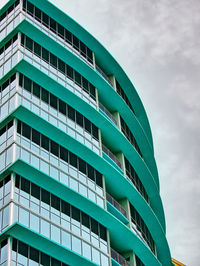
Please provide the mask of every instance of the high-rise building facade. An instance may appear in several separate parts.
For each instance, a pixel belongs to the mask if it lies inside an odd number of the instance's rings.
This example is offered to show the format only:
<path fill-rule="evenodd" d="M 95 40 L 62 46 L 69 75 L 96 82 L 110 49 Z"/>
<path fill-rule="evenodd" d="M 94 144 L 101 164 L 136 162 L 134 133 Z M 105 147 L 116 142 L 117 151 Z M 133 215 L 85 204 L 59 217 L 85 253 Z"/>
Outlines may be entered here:
<path fill-rule="evenodd" d="M 134 87 L 121 67 L 101 44 L 91 35 L 73 20 L 46 0 L 2 0 L 0 4 L 0 158 L 0 233 L 0 265 L 130 265 L 165 266 L 172 265 L 170 253 L 165 234 L 165 221 L 163 208 L 159 192 L 159 180 L 154 156 L 151 132 L 147 117 L 143 106 Z"/>

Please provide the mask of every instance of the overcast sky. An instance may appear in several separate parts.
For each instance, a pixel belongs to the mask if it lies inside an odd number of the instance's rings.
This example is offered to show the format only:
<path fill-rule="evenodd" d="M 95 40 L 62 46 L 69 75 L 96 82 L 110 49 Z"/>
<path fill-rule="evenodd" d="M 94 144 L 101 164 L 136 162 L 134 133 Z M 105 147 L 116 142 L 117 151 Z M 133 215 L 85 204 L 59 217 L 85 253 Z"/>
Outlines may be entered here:
<path fill-rule="evenodd" d="M 200 99 L 200 91 L 199 87 L 200 81 L 200 1 L 195 0 L 99 0 L 50 0 L 54 3 L 83 26 L 104 45 L 120 64 L 134 84 L 142 100 L 148 115 L 153 135 L 156 159 L 159 172 L 162 198 L 166 215 L 167 231 L 167 236 L 172 256 L 189 266 L 200 265 L 200 174 L 199 159 L 200 127 L 199 123 Z"/>

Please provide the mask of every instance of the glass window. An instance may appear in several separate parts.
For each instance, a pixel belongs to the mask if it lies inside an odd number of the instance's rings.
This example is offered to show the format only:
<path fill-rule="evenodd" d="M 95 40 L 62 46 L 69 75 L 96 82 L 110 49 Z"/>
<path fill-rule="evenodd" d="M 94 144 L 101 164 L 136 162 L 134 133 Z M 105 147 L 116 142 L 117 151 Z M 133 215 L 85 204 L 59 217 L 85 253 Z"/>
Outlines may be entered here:
<path fill-rule="evenodd" d="M 58 25 L 58 32 L 60 36 L 64 37 L 64 27 L 59 24 Z"/>
<path fill-rule="evenodd" d="M 71 120 L 75 121 L 75 111 L 72 107 L 68 106 L 68 116 Z"/>
<path fill-rule="evenodd" d="M 56 97 L 52 94 L 50 94 L 50 105 L 56 109 L 57 109 L 57 97 Z"/>
<path fill-rule="evenodd" d="M 49 140 L 46 136 L 42 135 L 41 136 L 41 144 L 42 148 L 43 148 L 48 151 L 49 151 L 49 143 L 50 145 Z"/>
<path fill-rule="evenodd" d="M 34 261 L 39 263 L 39 251 L 37 249 L 30 247 L 30 259 Z"/>
<path fill-rule="evenodd" d="M 99 265 L 100 265 L 100 252 L 96 249 L 92 247 L 92 260 Z"/>
<path fill-rule="evenodd" d="M 25 40 L 25 44 L 27 48 L 31 51 L 33 51 L 33 42 L 30 38 L 26 36 Z"/>
<path fill-rule="evenodd" d="M 98 234 L 98 224 L 95 220 L 91 218 L 91 228 L 92 232 L 94 232 L 97 236 Z"/>
<path fill-rule="evenodd" d="M 19 210 L 19 222 L 28 227 L 29 225 L 29 212 L 24 209 L 20 207 Z"/>
<path fill-rule="evenodd" d="M 1 254 L 0 258 L 0 262 L 2 263 L 7 260 L 8 255 L 7 252 L 8 252 L 7 247 L 8 247 L 7 244 L 7 240 L 5 240 L 1 242 L 1 246 L 0 253 Z"/>
<path fill-rule="evenodd" d="M 50 54 L 50 64 L 54 66 L 56 69 L 57 67 L 57 57 L 51 53 Z"/>
<path fill-rule="evenodd" d="M 93 97 L 96 98 L 95 88 L 91 83 L 90 85 L 90 92 Z"/>
<path fill-rule="evenodd" d="M 73 47 L 78 50 L 79 50 L 79 39 L 73 35 Z"/>
<path fill-rule="evenodd" d="M 31 14 L 35 13 L 34 12 L 34 7 L 31 3 L 27 1 L 27 11 Z"/>
<path fill-rule="evenodd" d="M 27 193 L 30 194 L 30 181 L 26 180 L 28 179 L 21 178 L 21 189 Z"/>
<path fill-rule="evenodd" d="M 48 62 L 49 62 L 49 53 L 46 49 L 42 47 L 42 59 L 43 59 Z"/>
<path fill-rule="evenodd" d="M 75 220 L 80 222 L 80 210 L 79 210 L 76 208 L 72 206 L 72 218 L 75 219 Z"/>
<path fill-rule="evenodd" d="M 39 199 L 40 199 L 40 187 L 36 185 L 33 183 L 31 185 L 31 195 L 36 198 Z"/>
<path fill-rule="evenodd" d="M 36 7 L 35 8 L 35 15 L 36 21 L 37 19 L 40 23 L 41 22 L 41 18 L 42 14 L 41 10 Z"/>
<path fill-rule="evenodd" d="M 91 180 L 95 181 L 95 173 L 94 168 L 89 165 L 88 165 L 87 169 L 88 167 L 88 176 Z"/>
<path fill-rule="evenodd" d="M 65 64 L 62 60 L 58 59 L 58 68 L 61 72 L 65 73 Z"/>
<path fill-rule="evenodd" d="M 40 98 L 40 86 L 34 82 L 33 83 L 33 94 L 39 98 Z"/>
<path fill-rule="evenodd" d="M 61 266 L 61 262 L 53 258 L 51 258 L 51 266 Z"/>
<path fill-rule="evenodd" d="M 35 42 L 34 43 L 34 53 L 40 57 L 41 55 L 41 46 Z"/>
<path fill-rule="evenodd" d="M 81 85 L 81 75 L 79 73 L 75 71 L 75 82 L 80 85 Z"/>
<path fill-rule="evenodd" d="M 91 246 L 86 243 L 84 241 L 82 242 L 83 252 L 83 256 L 89 259 L 90 261 L 91 259 Z"/>
<path fill-rule="evenodd" d="M 100 224 L 99 223 L 100 234 L 100 238 L 101 238 L 106 241 L 107 241 L 106 228 L 104 227 Z"/>
<path fill-rule="evenodd" d="M 64 149 L 64 148 L 60 146 L 60 158 L 65 161 L 68 162 L 68 151 Z"/>
<path fill-rule="evenodd" d="M 80 47 L 81 55 L 86 56 L 86 46 L 84 45 L 85 44 L 80 41 Z"/>
<path fill-rule="evenodd" d="M 40 133 L 37 131 L 33 129 L 32 130 L 32 141 L 38 145 L 40 145 Z"/>
<path fill-rule="evenodd" d="M 38 232 L 39 232 L 39 217 L 31 213 L 30 214 L 30 228 L 35 231 Z"/>
<path fill-rule="evenodd" d="M 67 66 L 67 76 L 71 79 L 73 80 L 74 79 L 73 74 L 73 69 L 69 66 Z"/>
<path fill-rule="evenodd" d="M 62 237 L 62 245 L 67 248 L 71 249 L 71 238 L 70 234 L 64 231 L 61 231 Z"/>
<path fill-rule="evenodd" d="M 87 214 L 83 213 L 82 214 L 82 224 L 88 228 L 90 228 L 89 216 Z"/>
<path fill-rule="evenodd" d="M 76 120 L 77 124 L 81 126 L 82 128 L 83 126 L 83 115 L 82 115 L 78 112 L 76 112 Z"/>
<path fill-rule="evenodd" d="M 66 103 L 61 100 L 59 100 L 59 110 L 62 114 L 66 115 Z"/>
<path fill-rule="evenodd" d="M 70 152 L 69 154 L 70 164 L 75 167 L 77 168 L 77 156 Z"/>
<path fill-rule="evenodd" d="M 70 206 L 67 202 L 61 201 L 61 211 L 68 216 L 70 216 Z"/>
<path fill-rule="evenodd" d="M 50 226 L 49 222 L 45 221 L 46 220 L 41 219 L 41 234 L 42 234 L 47 237 L 49 238 L 50 236 Z"/>
<path fill-rule="evenodd" d="M 29 79 L 25 77 L 24 80 L 24 88 L 30 92 L 31 92 L 31 83 L 30 79 Z"/>
<path fill-rule="evenodd" d="M 60 199 L 52 194 L 51 195 L 51 206 L 56 209 L 59 210 L 60 210 Z"/>
<path fill-rule="evenodd" d="M 59 145 L 53 141 L 51 139 L 50 144 L 51 147 L 50 152 L 52 153 L 56 156 L 58 156 L 59 152 Z"/>
<path fill-rule="evenodd" d="M 51 225 L 51 239 L 56 242 L 59 243 L 60 243 L 60 230 L 57 226 Z"/>
<path fill-rule="evenodd" d="M 91 50 L 87 47 L 87 55 L 91 63 L 93 63 L 93 55 Z"/>
<path fill-rule="evenodd" d="M 47 14 L 46 16 L 46 14 L 42 12 L 42 23 L 46 25 L 50 24 L 49 23 L 49 18 Z"/>
<path fill-rule="evenodd" d="M 3 217 L 2 228 L 4 228 L 8 226 L 9 224 L 9 206 L 8 206 L 4 208 L 2 212 Z"/>
<path fill-rule="evenodd" d="M 72 234 L 72 250 L 80 254 L 81 254 L 81 240 L 76 237 L 75 238 Z"/>
<path fill-rule="evenodd" d="M 41 95 L 41 99 L 48 104 L 49 102 L 49 92 L 42 88 Z"/>
<path fill-rule="evenodd" d="M 43 253 L 41 253 L 41 264 L 45 266 L 50 266 L 50 257 L 47 255 Z"/>
<path fill-rule="evenodd" d="M 72 35 L 69 31 L 65 29 L 64 32 L 65 30 L 65 39 L 68 43 L 72 44 Z"/>
<path fill-rule="evenodd" d="M 50 29 L 55 32 L 56 32 L 56 23 L 57 25 L 56 21 L 51 18 L 50 19 Z"/>

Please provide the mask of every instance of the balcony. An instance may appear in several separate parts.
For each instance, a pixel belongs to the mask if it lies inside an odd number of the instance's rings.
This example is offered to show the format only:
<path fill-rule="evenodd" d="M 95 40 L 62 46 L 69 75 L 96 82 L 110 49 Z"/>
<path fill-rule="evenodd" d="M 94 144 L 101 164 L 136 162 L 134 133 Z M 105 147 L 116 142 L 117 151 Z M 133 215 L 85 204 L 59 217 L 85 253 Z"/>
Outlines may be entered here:
<path fill-rule="evenodd" d="M 103 152 L 111 158 L 117 165 L 121 170 L 122 167 L 120 162 L 117 158 L 106 146 L 102 144 L 102 148 Z"/>
<path fill-rule="evenodd" d="M 103 104 L 99 102 L 99 107 L 112 121 L 116 126 L 118 126 L 117 121 L 114 117 Z"/>
<path fill-rule="evenodd" d="M 126 259 L 113 249 L 111 247 L 111 255 L 112 259 L 113 259 L 118 263 L 123 266 L 131 266 L 131 264 L 129 264 L 126 260 Z"/>
<path fill-rule="evenodd" d="M 103 77 L 113 88 L 113 83 L 111 82 L 109 78 L 104 72 L 98 65 L 96 65 L 96 69 Z"/>
<path fill-rule="evenodd" d="M 110 194 L 106 193 L 106 197 L 107 201 L 113 205 L 117 210 L 127 218 L 127 214 L 125 209 L 113 198 Z"/>

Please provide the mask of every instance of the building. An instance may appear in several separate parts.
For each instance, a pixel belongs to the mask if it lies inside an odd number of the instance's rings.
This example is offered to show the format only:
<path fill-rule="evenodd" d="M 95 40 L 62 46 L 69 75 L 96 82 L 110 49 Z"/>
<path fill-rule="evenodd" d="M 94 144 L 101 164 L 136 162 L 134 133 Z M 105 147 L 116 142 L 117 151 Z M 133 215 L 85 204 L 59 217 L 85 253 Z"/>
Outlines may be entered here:
<path fill-rule="evenodd" d="M 175 266 L 186 266 L 186 265 L 172 258 L 172 261 Z"/>
<path fill-rule="evenodd" d="M 102 45 L 84 29 L 60 10 L 45 0 L 5 0 L 0 2 L 0 86 L 1 90 L 0 121 L 0 135 L 1 225 L 0 243 L 1 247 L 0 265 L 7 265 L 120 265 L 145 265 L 149 266 L 164 265 L 172 265 L 170 253 L 165 234 L 165 221 L 163 208 L 159 192 L 159 180 L 153 150 L 151 131 L 143 105 L 134 87 L 121 67 Z"/>

